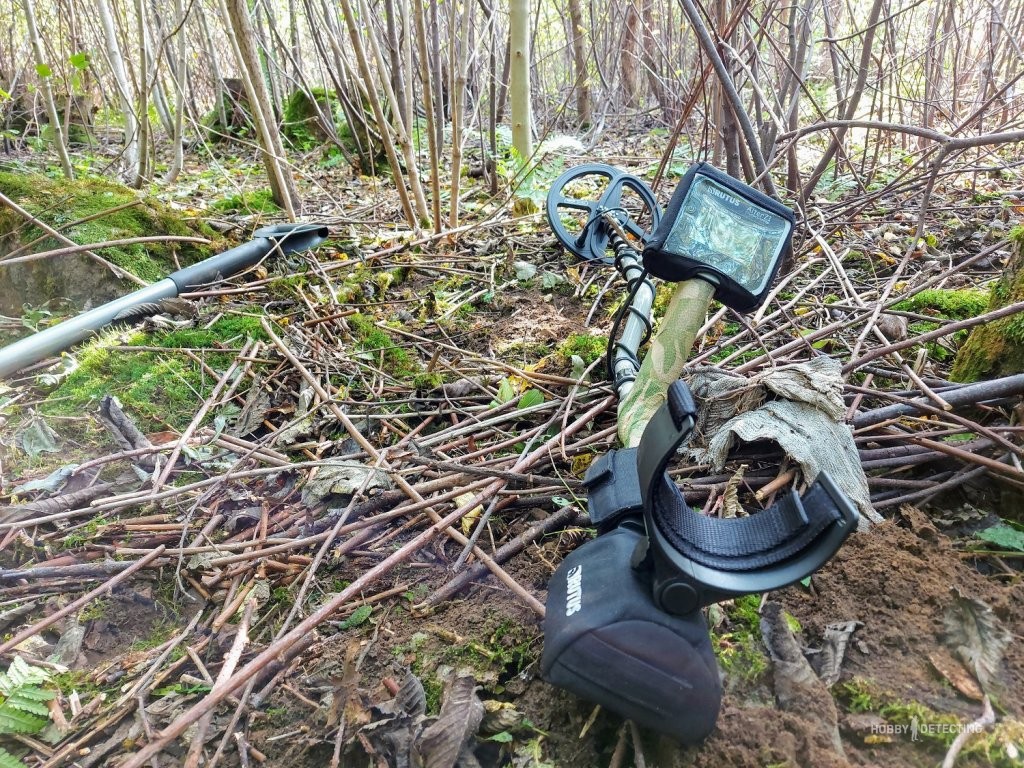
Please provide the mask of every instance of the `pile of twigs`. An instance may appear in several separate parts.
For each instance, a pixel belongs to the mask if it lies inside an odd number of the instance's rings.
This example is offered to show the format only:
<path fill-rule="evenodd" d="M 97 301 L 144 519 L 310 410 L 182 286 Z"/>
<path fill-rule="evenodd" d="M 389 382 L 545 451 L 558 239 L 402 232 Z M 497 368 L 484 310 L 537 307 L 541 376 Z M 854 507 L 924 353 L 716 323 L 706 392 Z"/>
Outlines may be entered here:
<path fill-rule="evenodd" d="M 214 708 L 226 701 L 234 709 L 216 753 L 204 764 L 215 765 L 232 740 L 245 765 L 260 753 L 235 735 L 240 718 L 259 707 L 324 631 L 362 606 L 396 599 L 430 574 L 444 573 L 414 610 L 429 611 L 489 574 L 541 616 L 545 612 L 534 585 L 520 583 L 505 565 L 544 534 L 586 521 L 579 500 L 581 467 L 615 443 L 614 398 L 604 384 L 517 367 L 465 348 L 440 322 L 402 330 L 378 323 L 393 339 L 445 374 L 448 383 L 425 392 L 394 378 L 379 356 L 354 354 L 346 319 L 352 308 L 327 300 L 302 306 L 303 320 L 280 329 L 263 320 L 264 340 L 245 344 L 178 439 L 156 446 L 132 433 L 129 415 L 120 414 L 121 450 L 78 466 L 73 473 L 89 478 L 68 492 L 7 506 L 0 514 L 0 548 L 37 553 L 17 568 L 0 571 L 3 628 L 29 618 L 0 648 L 7 655 L 27 638 L 50 632 L 92 600 L 147 569 L 171 580 L 193 619 L 186 628 L 132 662 L 117 700 L 73 705 L 66 738 L 54 747 L 32 743 L 43 765 L 99 765 L 125 738 L 118 725 L 136 718 L 149 744 L 123 764 L 137 767 L 198 722 L 185 765 L 197 765 Z M 927 359 L 908 363 L 901 352 L 1023 308 L 1018 305 L 963 322 L 944 322 L 925 337 L 900 339 L 884 328 L 898 283 L 900 297 L 962 279 L 969 268 L 1005 248 L 1000 242 L 970 257 L 927 269 L 911 250 L 885 276 L 853 276 L 831 244 L 817 236 L 810 252 L 775 289 L 775 299 L 734 333 L 704 342 L 692 364 L 711 361 L 741 373 L 828 353 L 847 361 L 849 414 L 877 510 L 928 499 L 985 476 L 1019 488 L 1024 482 L 1012 407 L 1024 389 L 1024 376 L 966 386 L 950 384 Z M 211 691 L 156 731 L 147 714 L 150 692 L 184 673 L 206 681 Z M 345 557 L 360 564 L 347 588 L 311 602 L 326 566 Z M 692 468 L 682 471 L 689 500 L 704 503 L 731 479 Z M 242 428 L 218 433 L 202 423 L 232 401 L 242 406 Z M 770 492 L 789 478 L 766 464 L 743 477 L 750 491 Z M 540 401 L 522 408 L 517 398 L 497 401 L 502 377 L 542 393 Z M 231 646 L 210 664 L 209 644 L 239 615 Z M 83 591 L 83 595 L 40 619 L 36 612 L 47 596 Z M 134 465 L 149 480 L 126 488 L 113 479 L 112 468 Z M 342 468 L 346 482 L 311 494 L 317 476 Z M 712 334 L 729 315 L 724 308 L 708 319 L 705 334 Z M 478 271 L 481 289 L 494 289 L 494 270 Z M 290 605 L 267 597 L 281 587 L 290 589 Z M 187 483 L 176 480 L 184 469 L 205 476 Z M 525 511 L 538 507 L 550 513 L 538 522 Z M 385 267 L 388 252 L 368 260 Z M 878 385 L 905 381 L 896 392 Z M 50 553 L 58 542 L 66 542 L 62 555 Z M 386 575 L 391 585 L 374 592 Z"/>

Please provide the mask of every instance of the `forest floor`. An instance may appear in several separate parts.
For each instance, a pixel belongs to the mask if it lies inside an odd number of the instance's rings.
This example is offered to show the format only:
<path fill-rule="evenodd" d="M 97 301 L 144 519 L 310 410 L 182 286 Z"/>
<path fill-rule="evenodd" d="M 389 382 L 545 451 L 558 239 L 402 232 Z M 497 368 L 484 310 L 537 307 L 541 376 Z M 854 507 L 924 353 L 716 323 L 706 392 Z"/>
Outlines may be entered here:
<path fill-rule="evenodd" d="M 329 223 L 333 238 L 312 252 L 269 261 L 247 277 L 190 298 L 191 308 L 110 331 L 74 353 L 78 367 L 0 387 L 0 607 L 6 666 L 16 653 L 44 674 L 46 728 L 0 729 L 2 746 L 29 765 L 118 766 L 244 672 L 206 719 L 170 739 L 157 765 L 185 765 L 191 748 L 206 766 L 349 766 L 462 765 L 575 768 L 641 766 L 935 766 L 964 729 L 975 729 L 955 764 L 1009 766 L 1024 760 L 1024 538 L 1020 485 L 1011 472 L 979 471 L 969 456 L 1001 458 L 995 445 L 977 442 L 986 428 L 1019 441 L 1013 402 L 956 408 L 964 422 L 905 419 L 902 437 L 932 435 L 969 455 L 935 451 L 912 463 L 894 454 L 868 470 L 873 503 L 885 520 L 851 536 L 838 555 L 808 581 L 765 597 L 781 606 L 787 630 L 823 678 L 825 659 L 841 644 L 836 679 L 798 678 L 765 650 L 760 596 L 725 603 L 708 614 L 727 692 L 716 729 L 702 745 L 682 749 L 542 681 L 539 671 L 546 583 L 564 555 L 591 537 L 580 482 L 590 461 L 614 445 L 615 402 L 601 372 L 604 341 L 623 291 L 607 269 L 576 262 L 560 249 L 540 214 L 514 216 L 468 179 L 469 227 L 437 239 L 402 230 L 400 209 L 387 186 L 311 160 L 305 220 Z M 820 204 L 823 240 L 843 264 L 832 273 L 813 240 L 798 242 L 794 264 L 807 264 L 752 333 L 737 317 L 715 313 L 694 355 L 699 364 L 764 366 L 761 356 L 847 317 L 846 326 L 779 354 L 776 363 L 829 354 L 845 364 L 870 318 L 863 310 L 890 284 L 898 294 L 939 275 L 935 290 L 887 315 L 910 337 L 986 311 L 989 288 L 1011 257 L 1010 233 L 1021 221 L 1020 178 L 952 180 L 940 188 L 926 243 L 901 263 L 917 214 L 905 197 L 860 198 L 837 183 Z M 196 180 L 162 196 L 190 217 L 216 218 L 244 233 L 276 215 L 245 210 L 258 169 L 228 158 L 235 190 Z M 853 416 L 918 393 L 890 356 L 849 379 L 870 393 L 845 392 Z M 542 191 L 561 168 L 589 161 L 612 162 L 649 177 L 657 163 L 661 136 L 646 136 L 553 162 L 535 184 Z M 931 387 L 945 386 L 960 334 L 902 352 Z M 781 457 L 763 445 L 742 458 L 752 482 L 774 478 Z M 730 476 L 688 467 L 683 486 L 696 494 L 719 494 Z M 858 448 L 872 455 L 901 442 L 883 426 L 857 429 Z M 326 605 L 331 609 L 313 630 L 286 634 Z M 97 598 L 46 621 L 93 587 Z M 205 208 L 211 197 L 236 201 L 243 210 Z M 417 506 L 401 483 L 435 503 Z M 993 721 L 974 727 L 991 701 Z M 206 179 L 195 165 L 182 178 Z M 460 508 L 450 528 L 436 524 Z M 495 556 L 490 575 L 480 552 Z"/>

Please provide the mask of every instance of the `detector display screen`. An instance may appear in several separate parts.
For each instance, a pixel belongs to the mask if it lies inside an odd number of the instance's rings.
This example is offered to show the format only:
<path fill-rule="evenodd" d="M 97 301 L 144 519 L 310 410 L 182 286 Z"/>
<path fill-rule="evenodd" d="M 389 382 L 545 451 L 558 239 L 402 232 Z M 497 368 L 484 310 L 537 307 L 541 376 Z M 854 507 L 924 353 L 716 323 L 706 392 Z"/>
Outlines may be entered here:
<path fill-rule="evenodd" d="M 759 292 L 768 278 L 790 230 L 789 222 L 744 200 L 708 177 L 698 176 L 692 185 L 663 248 L 712 265 L 753 293 Z"/>
<path fill-rule="evenodd" d="M 793 227 L 793 214 L 786 207 L 706 164 L 700 164 L 684 177 L 644 255 L 644 265 L 656 276 L 671 280 L 701 278 L 715 284 L 717 298 L 735 309 L 746 311 L 762 303 L 788 244 Z"/>

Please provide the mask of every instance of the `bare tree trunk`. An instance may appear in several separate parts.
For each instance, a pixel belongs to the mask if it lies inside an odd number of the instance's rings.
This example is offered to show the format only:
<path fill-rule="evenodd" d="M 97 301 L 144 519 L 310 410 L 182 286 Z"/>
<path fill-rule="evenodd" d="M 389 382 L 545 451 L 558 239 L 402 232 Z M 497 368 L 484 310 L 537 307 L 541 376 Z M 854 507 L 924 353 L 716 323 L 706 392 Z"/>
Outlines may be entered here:
<path fill-rule="evenodd" d="M 463 7 L 461 34 L 453 46 L 450 59 L 453 76 L 452 99 L 452 141 L 451 184 L 449 219 L 449 225 L 452 229 L 458 226 L 461 171 L 464 137 L 464 106 L 466 87 L 467 70 L 470 56 L 469 34 L 473 5 L 466 3 Z M 452 18 L 452 30 L 456 28 L 454 18 Z M 453 16 L 455 6 L 453 3 Z"/>
<path fill-rule="evenodd" d="M 196 3 L 195 8 L 200 26 L 213 81 L 215 110 L 217 110 L 217 118 L 221 126 L 228 126 L 227 103 L 229 95 L 224 85 L 224 76 L 221 70 L 207 19 L 201 3 Z"/>
<path fill-rule="evenodd" d="M 572 28 L 571 41 L 573 55 L 574 75 L 574 81 L 576 92 L 576 109 L 579 129 L 587 129 L 593 124 L 593 115 L 584 30 L 584 20 L 579 0 L 568 0 L 568 6 L 570 22 Z"/>
<path fill-rule="evenodd" d="M 230 23 L 229 34 L 260 138 L 261 149 L 274 201 L 284 210 L 290 220 L 295 221 L 298 196 L 291 174 L 284 165 L 285 155 L 277 125 L 274 120 L 267 87 L 262 76 L 259 60 L 254 47 L 255 37 L 244 0 L 222 0 L 225 17 Z"/>
<path fill-rule="evenodd" d="M 414 228 L 418 227 L 418 222 L 407 192 L 401 167 L 391 134 L 390 127 L 376 94 L 371 92 L 369 100 L 374 114 L 404 214 L 410 226 Z M 374 81 L 360 35 L 361 28 L 356 19 L 349 0 L 340 0 L 340 5 L 349 33 L 351 44 L 356 56 L 360 76 L 368 87 L 373 87 Z"/>
<path fill-rule="evenodd" d="M 440 149 L 437 139 L 438 133 L 436 127 L 439 120 L 437 112 L 432 84 L 426 25 L 423 11 L 422 0 L 411 0 L 414 12 L 422 89 L 427 126 L 427 133 L 430 161 L 430 171 L 432 218 L 435 232 L 441 232 Z"/>
<path fill-rule="evenodd" d="M 489 45 L 488 68 L 488 142 L 489 154 L 485 159 L 484 167 L 488 175 L 490 187 L 490 193 L 495 196 L 498 192 L 498 180 L 496 167 L 497 149 L 497 130 L 498 114 L 497 91 L 497 54 L 498 38 L 493 6 L 487 3 L 485 10 L 488 25 Z"/>
<path fill-rule="evenodd" d="M 405 175 L 407 176 L 412 196 L 412 200 L 419 223 L 414 223 L 414 227 L 429 220 L 429 214 L 423 189 L 420 180 L 417 160 L 409 133 L 402 123 L 400 115 L 401 107 L 400 101 L 391 87 L 389 80 L 383 75 L 386 65 L 375 35 L 370 35 L 369 40 L 377 65 L 378 71 L 382 73 L 381 83 L 394 115 L 398 147 L 402 151 L 406 164 Z M 362 11 L 365 17 L 369 17 L 369 8 L 360 0 Z M 389 129 L 383 124 L 380 129 L 385 132 Z M 395 181 L 401 183 L 401 174 Z"/>
<path fill-rule="evenodd" d="M 144 5 L 142 0 L 136 0 L 135 7 L 137 17 L 139 44 L 139 141 L 139 155 L 138 164 L 132 186 L 139 189 L 148 181 L 150 174 L 150 130 L 149 105 L 150 78 L 149 65 L 148 36 Z"/>
<path fill-rule="evenodd" d="M 172 138 L 173 159 L 164 181 L 169 184 L 174 182 L 182 170 L 184 159 L 183 135 L 186 94 L 186 63 L 187 49 L 185 27 L 186 16 L 183 0 L 175 0 L 175 15 L 177 27 L 177 57 L 175 71 L 173 77 L 177 93 L 174 118 L 174 132 Z"/>
<path fill-rule="evenodd" d="M 627 106 L 636 106 L 640 103 L 639 96 L 639 83 L 638 70 L 641 18 L 635 4 L 636 0 L 630 0 L 626 9 L 626 16 L 621 53 L 619 57 L 623 90 Z"/>
<path fill-rule="evenodd" d="M 837 105 L 842 105 L 845 101 L 845 85 L 843 81 L 842 72 L 837 44 L 835 40 L 836 34 L 830 3 L 834 0 L 823 0 L 822 5 L 823 16 L 831 65 L 833 72 L 833 85 Z"/>
<path fill-rule="evenodd" d="M 812 0 L 806 0 L 802 7 L 793 5 L 787 26 L 788 30 L 789 50 L 787 74 L 779 92 L 783 111 L 782 119 L 790 131 L 798 128 L 800 99 L 804 84 L 810 33 L 810 17 Z M 787 188 L 794 196 L 800 191 L 800 176 L 795 143 L 791 143 L 788 150 L 787 175 Z M 774 146 L 777 133 L 773 126 L 769 131 L 770 145 Z"/>
<path fill-rule="evenodd" d="M 730 129 L 735 135 L 735 124 L 728 113 L 728 109 L 725 103 L 726 97 L 723 87 L 712 87 L 711 99 L 713 120 L 712 125 L 713 132 L 712 164 L 718 167 L 722 166 L 722 160 L 726 153 L 726 146 Z M 711 23 L 721 29 L 727 16 L 727 0 L 717 0 L 713 6 L 715 16 L 711 19 Z M 645 7 L 644 39 L 646 47 L 646 40 L 649 34 L 646 20 L 647 10 Z M 645 5 L 650 1 L 644 0 Z M 658 98 L 660 105 L 662 99 Z"/>
<path fill-rule="evenodd" d="M 756 171 L 765 190 L 770 196 L 777 197 L 777 193 L 759 144 L 758 139 L 735 86 L 734 82 L 717 50 L 709 32 L 692 0 L 680 0 L 687 17 L 697 36 L 705 55 L 709 58 L 719 80 L 721 86 L 730 103 L 734 115 L 745 140 Z"/>
<path fill-rule="evenodd" d="M 411 7 L 405 7 L 406 0 L 398 0 L 398 11 L 402 24 L 402 64 L 405 84 L 404 92 L 403 113 L 406 118 L 407 129 L 413 137 L 418 136 L 417 123 L 417 116 L 415 108 L 414 91 L 415 72 L 413 62 L 413 53 L 414 39 L 412 30 L 413 24 Z"/>
<path fill-rule="evenodd" d="M 407 131 L 412 134 L 411 114 L 407 109 L 406 87 L 404 77 L 404 68 L 402 60 L 402 47 L 400 43 L 395 5 L 395 0 L 384 0 L 388 52 L 391 87 L 397 97 L 398 105 L 398 117 Z"/>
<path fill-rule="evenodd" d="M 22 0 L 23 9 L 25 14 L 30 43 L 32 47 L 44 103 L 53 135 L 54 144 L 65 176 L 69 179 L 74 179 L 74 173 L 68 152 L 64 133 L 50 84 L 51 71 L 46 59 L 36 22 L 33 0 Z"/>
<path fill-rule="evenodd" d="M 506 44 L 504 47 L 504 52 L 501 77 L 498 80 L 498 93 L 496 99 L 496 112 L 498 121 L 502 120 L 507 106 L 511 67 L 511 48 L 506 38 Z"/>
<path fill-rule="evenodd" d="M 513 146 L 517 153 L 521 162 L 525 162 L 533 155 L 531 90 L 530 79 L 530 0 L 509 0 L 509 17 L 510 25 L 509 38 L 511 57 L 509 96 L 510 95 Z"/>
<path fill-rule="evenodd" d="M 160 61 L 164 54 L 164 45 L 163 18 L 155 0 L 150 0 L 150 22 L 145 25 L 146 33 L 152 38 L 147 40 L 148 59 L 147 68 L 153 73 L 149 84 L 152 89 L 153 105 L 166 135 L 171 136 L 174 131 L 174 122 L 167 95 L 165 82 L 161 75 Z M 155 23 L 155 34 L 152 28 L 151 23 Z"/>
<path fill-rule="evenodd" d="M 285 97 L 285 93 L 280 82 L 280 67 L 271 65 L 276 64 L 273 54 L 273 49 L 270 43 L 265 27 L 275 25 L 276 21 L 269 4 L 265 0 L 261 3 L 257 2 L 252 2 L 250 23 L 255 35 L 256 44 L 254 48 L 267 95 L 267 102 L 270 108 L 267 117 L 276 125 L 280 123 L 281 118 L 280 109 Z M 264 13 L 259 13 L 261 5 Z"/>
<path fill-rule="evenodd" d="M 293 68 L 293 73 L 297 78 L 299 73 L 303 71 L 302 60 L 302 48 L 300 38 L 298 9 L 296 4 L 296 0 L 288 0 L 288 23 L 289 43 Z"/>
<path fill-rule="evenodd" d="M 437 144 L 439 148 L 443 146 L 443 124 L 445 117 L 444 90 L 444 75 L 442 63 L 440 36 L 440 26 L 437 0 L 428 0 L 429 16 L 430 50 L 430 65 L 432 72 L 432 81 L 434 89 L 434 105 L 437 117 L 435 125 Z"/>
<path fill-rule="evenodd" d="M 656 41 L 654 37 L 654 31 L 655 25 L 652 18 L 652 11 L 651 0 L 642 0 L 641 4 L 642 12 L 642 31 L 641 60 L 652 92 L 661 109 L 663 118 L 669 125 L 674 122 L 674 116 L 678 111 L 673 97 L 662 78 L 661 71 L 656 55 Z"/>
<path fill-rule="evenodd" d="M 874 0 L 864 34 L 864 40 L 858 68 L 858 78 L 840 112 L 840 120 L 849 121 L 854 116 L 866 83 L 877 23 L 885 0 Z M 804 186 L 801 202 L 805 204 L 843 143 L 847 128 L 837 128 L 826 151 Z"/>
<path fill-rule="evenodd" d="M 124 152 L 121 166 L 127 179 L 128 174 L 135 174 L 138 166 L 138 157 L 139 127 L 134 110 L 131 89 L 125 67 L 124 60 L 117 37 L 108 0 L 95 0 L 102 27 L 107 58 L 113 75 L 114 83 L 120 103 L 124 124 Z"/>

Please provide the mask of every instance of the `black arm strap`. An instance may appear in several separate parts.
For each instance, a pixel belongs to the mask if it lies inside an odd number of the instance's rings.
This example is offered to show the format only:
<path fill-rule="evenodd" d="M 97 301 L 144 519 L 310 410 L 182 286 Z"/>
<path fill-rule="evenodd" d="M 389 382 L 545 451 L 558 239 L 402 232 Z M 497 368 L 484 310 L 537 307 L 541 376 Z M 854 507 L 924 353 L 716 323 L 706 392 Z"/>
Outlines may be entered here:
<path fill-rule="evenodd" d="M 771 507 L 747 518 L 715 519 L 692 511 L 666 470 L 678 448 L 695 426 L 696 406 L 687 386 L 679 380 L 670 387 L 665 404 L 657 411 L 646 428 L 638 448 L 611 452 L 594 463 L 586 477 L 591 519 L 604 532 L 642 511 L 647 532 L 634 557 L 634 566 L 654 568 L 654 597 L 663 610 L 682 615 L 723 599 L 776 589 L 803 579 L 830 559 L 856 525 L 859 513 L 843 492 L 823 472 L 802 497 L 791 491 Z"/>

